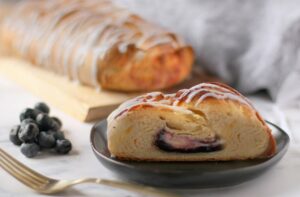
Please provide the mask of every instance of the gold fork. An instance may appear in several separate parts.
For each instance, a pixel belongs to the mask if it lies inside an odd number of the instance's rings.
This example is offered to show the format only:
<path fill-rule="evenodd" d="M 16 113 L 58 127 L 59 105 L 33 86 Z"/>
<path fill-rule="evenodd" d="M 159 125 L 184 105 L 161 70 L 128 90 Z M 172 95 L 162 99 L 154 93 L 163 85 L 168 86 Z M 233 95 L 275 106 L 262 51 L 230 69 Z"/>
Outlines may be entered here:
<path fill-rule="evenodd" d="M 60 192 L 72 186 L 82 183 L 94 183 L 125 190 L 130 191 L 148 196 L 165 197 L 175 197 L 175 194 L 168 193 L 160 191 L 151 187 L 143 186 L 141 185 L 122 182 L 104 179 L 92 178 L 88 178 L 72 180 L 58 180 L 50 178 L 40 174 L 21 163 L 15 159 L 3 150 L 0 147 L 0 166 L 10 174 L 24 184 L 34 190 L 40 193 L 48 194 L 52 194 Z"/>

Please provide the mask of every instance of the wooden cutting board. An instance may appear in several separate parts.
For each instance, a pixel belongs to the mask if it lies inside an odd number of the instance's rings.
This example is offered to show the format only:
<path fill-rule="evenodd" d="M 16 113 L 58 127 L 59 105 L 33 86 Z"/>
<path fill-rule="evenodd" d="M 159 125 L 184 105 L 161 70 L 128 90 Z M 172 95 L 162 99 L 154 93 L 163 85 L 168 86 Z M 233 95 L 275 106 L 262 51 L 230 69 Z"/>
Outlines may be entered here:
<path fill-rule="evenodd" d="M 0 57 L 0 74 L 16 82 L 45 101 L 55 106 L 70 115 L 81 121 L 88 122 L 100 119 L 105 117 L 121 103 L 142 93 L 122 93 L 103 90 L 98 91 L 90 87 L 80 85 L 70 81 L 64 77 L 37 67 L 23 60 L 10 57 Z M 190 78 L 175 88 L 169 89 L 162 92 L 174 92 L 179 89 L 186 88 L 203 81 L 210 81 L 215 80 L 215 78 L 209 77 L 202 72 L 197 70 L 194 70 Z"/>

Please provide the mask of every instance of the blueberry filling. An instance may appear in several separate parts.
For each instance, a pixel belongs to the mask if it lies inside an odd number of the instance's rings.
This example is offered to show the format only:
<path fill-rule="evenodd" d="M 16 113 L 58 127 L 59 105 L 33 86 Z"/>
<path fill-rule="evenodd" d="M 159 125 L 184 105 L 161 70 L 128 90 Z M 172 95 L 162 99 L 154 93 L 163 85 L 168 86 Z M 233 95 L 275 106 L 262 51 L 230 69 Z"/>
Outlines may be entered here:
<path fill-rule="evenodd" d="M 190 136 L 184 135 L 177 135 L 166 130 L 167 129 L 163 129 L 158 132 L 158 133 L 156 137 L 155 142 L 154 144 L 160 149 L 167 152 L 189 153 L 210 152 L 212 152 L 222 150 L 223 146 L 223 144 L 221 140 L 218 136 L 207 138 L 201 139 L 197 139 Z"/>

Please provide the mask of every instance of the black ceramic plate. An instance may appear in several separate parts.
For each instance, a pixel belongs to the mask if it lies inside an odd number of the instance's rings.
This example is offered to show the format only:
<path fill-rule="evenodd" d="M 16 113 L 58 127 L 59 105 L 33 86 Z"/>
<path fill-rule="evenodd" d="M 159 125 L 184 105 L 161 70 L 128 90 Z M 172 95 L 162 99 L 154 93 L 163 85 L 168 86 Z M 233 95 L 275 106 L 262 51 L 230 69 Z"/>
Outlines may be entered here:
<path fill-rule="evenodd" d="M 227 186 L 236 185 L 256 177 L 276 164 L 284 155 L 288 149 L 289 139 L 288 135 L 279 127 L 269 122 L 267 122 L 272 131 L 277 143 L 277 153 L 272 158 L 261 160 L 235 161 L 219 162 L 138 162 L 120 161 L 111 157 L 107 145 L 107 139 L 106 134 L 107 124 L 105 120 L 103 120 L 95 125 L 92 130 L 90 138 L 93 151 L 100 162 L 118 176 L 125 180 L 158 187 L 196 188 L 222 187 Z"/>

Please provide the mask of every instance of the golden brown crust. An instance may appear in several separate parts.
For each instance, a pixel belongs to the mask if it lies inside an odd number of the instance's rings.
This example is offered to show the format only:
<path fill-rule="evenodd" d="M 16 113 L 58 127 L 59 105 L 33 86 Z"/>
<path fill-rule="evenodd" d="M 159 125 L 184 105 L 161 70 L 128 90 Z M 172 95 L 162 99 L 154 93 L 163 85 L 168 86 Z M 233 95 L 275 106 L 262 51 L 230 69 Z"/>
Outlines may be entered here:
<path fill-rule="evenodd" d="M 145 162 L 200 162 L 198 161 L 205 162 L 223 161 L 241 161 L 250 160 L 265 159 L 266 157 L 266 155 L 262 155 L 261 157 L 249 158 L 244 158 L 240 159 L 227 157 L 215 159 L 211 158 L 207 159 L 199 160 L 199 158 L 189 159 L 191 158 L 184 159 L 186 158 L 180 159 L 182 160 L 177 160 L 165 158 L 163 160 L 158 158 L 151 158 L 143 159 L 136 157 L 131 157 L 119 155 L 115 157 L 113 157 L 119 160 L 130 161 Z M 271 155 L 270 156 L 271 158 Z"/>
<path fill-rule="evenodd" d="M 107 89 L 128 91 L 147 90 L 155 90 L 167 88 L 177 84 L 181 82 L 189 75 L 193 61 L 193 50 L 189 47 L 184 47 L 180 49 L 165 49 L 170 46 L 158 46 L 156 49 L 154 48 L 147 51 L 139 51 L 141 52 L 133 51 L 123 55 L 118 55 L 119 52 L 116 50 L 110 53 L 111 56 L 107 57 L 108 59 L 100 69 L 98 79 L 101 83 L 102 87 Z M 140 54 L 145 57 L 137 62 L 135 59 L 135 54 Z M 126 83 L 122 83 L 122 81 L 126 81 Z M 161 50 L 164 48 L 165 51 Z"/>
<path fill-rule="evenodd" d="M 277 145 L 276 147 L 276 142 L 274 138 L 271 133 L 271 129 L 269 127 L 265 126 L 266 129 L 269 137 L 270 143 L 269 142 L 269 147 L 266 151 L 262 156 L 263 158 L 266 157 L 271 157 L 276 153 Z"/>
<path fill-rule="evenodd" d="M 190 72 L 194 57 L 193 50 L 182 42 L 176 35 L 146 21 L 125 9 L 120 8 L 105 0 L 52 0 L 36 1 L 32 0 L 20 3 L 1 25 L 1 41 L 8 53 L 24 58 L 41 67 L 65 75 L 69 78 L 83 84 L 96 87 L 100 86 L 107 89 L 126 91 L 141 91 L 167 88 L 181 82 L 187 77 Z"/>

